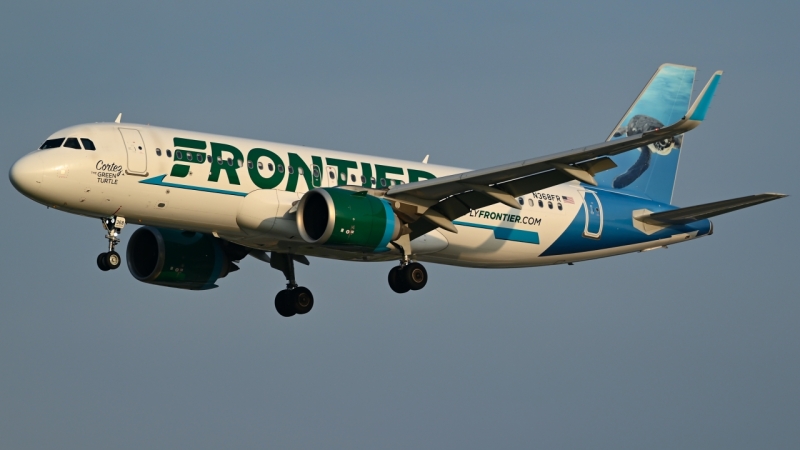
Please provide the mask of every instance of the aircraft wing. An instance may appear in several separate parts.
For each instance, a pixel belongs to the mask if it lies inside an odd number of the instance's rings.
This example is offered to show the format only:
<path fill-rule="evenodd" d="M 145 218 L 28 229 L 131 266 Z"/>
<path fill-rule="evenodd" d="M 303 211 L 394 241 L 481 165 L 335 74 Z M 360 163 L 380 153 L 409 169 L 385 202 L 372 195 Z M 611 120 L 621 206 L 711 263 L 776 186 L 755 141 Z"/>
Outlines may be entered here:
<path fill-rule="evenodd" d="M 785 194 L 769 193 L 765 193 L 699 205 L 661 212 L 648 214 L 636 217 L 637 220 L 654 225 L 679 225 L 693 222 L 763 203 L 785 197 Z"/>
<path fill-rule="evenodd" d="M 677 136 L 698 127 L 704 118 L 722 73 L 718 70 L 711 78 L 685 116 L 672 125 L 633 136 L 571 150 L 551 155 L 483 169 L 400 185 L 391 186 L 386 193 L 387 200 L 395 200 L 395 209 L 410 225 L 412 239 L 439 227 L 452 232 L 458 232 L 452 221 L 474 210 L 499 202 L 520 209 L 515 197 L 574 180 L 597 186 L 593 175 L 617 166 L 608 157 Z"/>

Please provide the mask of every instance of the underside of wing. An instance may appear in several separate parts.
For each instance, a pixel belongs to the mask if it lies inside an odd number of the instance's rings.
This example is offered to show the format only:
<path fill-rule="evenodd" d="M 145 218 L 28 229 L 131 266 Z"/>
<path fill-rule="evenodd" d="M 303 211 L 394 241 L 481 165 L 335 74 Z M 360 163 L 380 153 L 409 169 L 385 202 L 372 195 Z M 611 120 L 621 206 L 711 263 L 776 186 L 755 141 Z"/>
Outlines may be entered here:
<path fill-rule="evenodd" d="M 767 202 L 781 198 L 786 197 L 786 194 L 768 193 L 754 195 L 726 200 L 661 212 L 648 214 L 636 217 L 637 220 L 654 225 L 677 225 L 686 224 Z"/>

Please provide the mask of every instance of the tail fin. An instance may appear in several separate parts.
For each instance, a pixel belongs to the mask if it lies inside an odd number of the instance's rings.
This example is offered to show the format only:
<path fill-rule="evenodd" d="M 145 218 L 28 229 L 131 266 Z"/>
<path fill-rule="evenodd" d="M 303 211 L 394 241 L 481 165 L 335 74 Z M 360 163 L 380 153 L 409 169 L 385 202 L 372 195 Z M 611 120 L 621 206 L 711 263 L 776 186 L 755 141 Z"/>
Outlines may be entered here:
<path fill-rule="evenodd" d="M 659 68 L 610 135 L 608 141 L 668 126 L 678 121 L 687 114 L 697 68 L 671 64 L 664 64 Z M 597 174 L 596 179 L 599 186 L 627 191 L 638 196 L 644 196 L 663 203 L 670 203 L 672 196 L 679 158 L 684 135 L 680 135 L 628 152 L 613 156 L 612 160 L 617 164 L 617 168 Z"/>

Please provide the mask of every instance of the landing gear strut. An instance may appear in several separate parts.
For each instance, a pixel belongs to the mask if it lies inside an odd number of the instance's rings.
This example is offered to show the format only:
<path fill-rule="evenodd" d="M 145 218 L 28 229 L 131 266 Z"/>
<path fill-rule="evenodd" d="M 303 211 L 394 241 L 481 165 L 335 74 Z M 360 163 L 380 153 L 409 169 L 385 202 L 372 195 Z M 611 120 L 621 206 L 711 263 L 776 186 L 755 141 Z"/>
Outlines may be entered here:
<path fill-rule="evenodd" d="M 107 232 L 106 238 L 109 242 L 108 252 L 99 254 L 97 258 L 97 264 L 101 271 L 105 271 L 117 269 L 121 264 L 121 257 L 115 250 L 115 246 L 120 242 L 119 235 L 126 222 L 124 217 L 111 216 L 106 218 L 101 219 L 104 228 Z"/>
<path fill-rule="evenodd" d="M 410 262 L 410 242 L 406 234 L 396 241 L 391 243 L 404 254 L 400 265 L 392 268 L 389 273 L 388 280 L 390 287 L 395 293 L 405 293 L 411 290 L 420 290 L 426 285 L 428 278 L 427 271 L 420 263 L 414 262 Z"/>
<path fill-rule="evenodd" d="M 276 269 L 282 271 L 287 281 L 287 288 L 278 292 L 275 298 L 275 307 L 278 313 L 284 317 L 290 317 L 296 314 L 306 314 L 313 308 L 314 302 L 313 296 L 310 290 L 302 286 L 298 286 L 295 280 L 294 267 L 295 260 L 308 265 L 308 261 L 304 257 L 290 254 L 272 252 L 270 259 L 270 266 Z"/>

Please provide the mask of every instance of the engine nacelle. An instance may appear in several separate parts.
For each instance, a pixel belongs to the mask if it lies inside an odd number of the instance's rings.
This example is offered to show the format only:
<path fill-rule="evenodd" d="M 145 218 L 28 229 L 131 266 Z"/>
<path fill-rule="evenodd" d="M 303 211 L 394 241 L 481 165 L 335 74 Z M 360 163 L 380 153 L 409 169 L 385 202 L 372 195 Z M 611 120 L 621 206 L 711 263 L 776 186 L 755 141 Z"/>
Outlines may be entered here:
<path fill-rule="evenodd" d="M 240 259 L 248 253 L 243 248 L 206 234 L 145 226 L 135 231 L 129 239 L 126 255 L 127 263 L 130 272 L 137 280 L 147 283 L 183 289 L 202 290 L 214 288 L 216 280 L 239 268 L 231 261 Z"/>
<path fill-rule="evenodd" d="M 369 195 L 365 192 L 355 192 L 338 188 L 317 188 L 306 193 L 299 202 L 296 218 L 299 232 L 302 238 L 309 243 L 362 249 L 367 251 L 380 252 L 388 250 L 387 245 L 399 236 L 401 223 L 386 200 Z"/>

